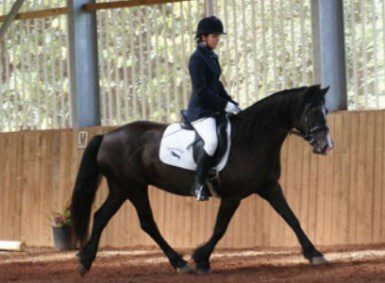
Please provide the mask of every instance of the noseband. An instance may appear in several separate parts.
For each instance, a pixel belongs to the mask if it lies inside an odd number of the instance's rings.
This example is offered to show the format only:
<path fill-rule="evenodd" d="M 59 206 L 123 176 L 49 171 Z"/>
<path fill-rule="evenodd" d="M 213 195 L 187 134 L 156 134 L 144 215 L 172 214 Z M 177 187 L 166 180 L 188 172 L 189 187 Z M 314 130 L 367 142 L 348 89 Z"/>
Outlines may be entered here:
<path fill-rule="evenodd" d="M 305 115 L 308 110 L 308 106 L 302 113 L 301 119 L 300 121 L 300 125 L 303 126 L 303 130 L 299 131 L 296 129 L 288 130 L 289 134 L 293 134 L 297 136 L 299 136 L 303 138 L 311 144 L 315 143 L 315 135 L 320 132 L 329 131 L 329 127 L 326 124 L 321 126 L 317 125 L 311 128 L 309 127 L 309 123 L 307 115 Z"/>

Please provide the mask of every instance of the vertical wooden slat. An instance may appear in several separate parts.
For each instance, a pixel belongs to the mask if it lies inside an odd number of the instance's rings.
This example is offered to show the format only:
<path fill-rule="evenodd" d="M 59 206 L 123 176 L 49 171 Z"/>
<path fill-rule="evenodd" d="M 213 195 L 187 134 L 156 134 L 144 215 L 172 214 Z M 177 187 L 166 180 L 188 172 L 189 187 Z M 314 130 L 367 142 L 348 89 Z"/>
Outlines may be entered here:
<path fill-rule="evenodd" d="M 23 157 L 24 153 L 23 148 L 24 140 L 19 132 L 17 139 L 17 158 L 16 177 L 15 175 L 16 183 L 15 189 L 16 191 L 16 197 L 13 203 L 15 210 L 14 218 L 13 222 L 15 231 L 13 240 L 21 239 L 21 235 L 22 231 L 21 232 L 22 211 L 23 189 L 23 174 L 24 176 L 23 167 Z M 4 168 L 1 163 L 1 156 L 0 159 L 0 168 Z M 1 145 L 1 135 L 0 138 L 0 148 L 4 148 Z M 0 187 L 2 187 L 1 184 L 0 182 Z M 1 226 L 1 220 L 0 223 Z M 6 155 L 1 155 L 4 156 Z M 1 179 L 1 174 L 0 177 Z"/>
<path fill-rule="evenodd" d="M 2 203 L 0 210 L 2 215 L 1 216 L 1 222 L 2 226 L 0 227 L 0 231 L 3 236 L 4 234 L 3 238 L 6 239 L 5 234 L 6 236 L 8 224 L 6 217 L 7 211 L 7 200 L 6 196 L 7 192 L 6 189 L 4 189 L 4 195 L 1 199 Z M 1 169 L 1 180 L 0 184 L 2 188 L 6 188 L 9 188 L 8 183 L 8 179 L 11 173 L 10 171 L 10 167 L 8 165 L 8 159 L 5 154 L 2 154 L 2 160 L 1 165 L 3 169 L 2 171 Z M 2 142 L 0 145 L 4 148 L 9 148 L 9 137 L 8 139 L 9 134 L 2 134 Z"/>
<path fill-rule="evenodd" d="M 325 191 L 324 200 L 324 211 L 323 209 L 324 217 L 324 240 L 323 244 L 330 244 L 331 240 L 331 233 L 333 220 L 332 217 L 333 188 L 333 183 L 335 171 L 334 167 L 333 158 L 335 151 L 327 157 L 321 155 L 320 158 L 325 165 L 325 170 L 322 171 L 323 176 L 325 184 L 324 191 Z M 328 119 L 328 124 L 332 133 L 336 132 L 335 131 L 334 123 L 335 121 L 335 114 Z"/>
<path fill-rule="evenodd" d="M 357 243 L 362 243 L 364 240 L 366 235 L 366 231 L 370 229 L 368 221 L 366 218 L 367 216 L 366 212 L 367 208 L 365 205 L 366 203 L 366 187 L 365 180 L 366 182 L 365 169 L 366 152 L 367 140 L 367 113 L 363 112 L 359 112 L 359 122 L 358 126 L 359 128 L 358 145 L 358 149 L 357 156 L 358 154 L 357 165 L 357 200 L 356 204 L 357 214 L 357 220 L 356 224 L 357 234 Z"/>
<path fill-rule="evenodd" d="M 359 133 L 358 129 L 359 121 L 359 113 L 351 113 L 350 118 L 350 128 L 349 126 L 350 134 L 350 146 L 349 148 L 351 153 L 350 158 L 350 164 L 349 169 L 350 173 L 349 180 L 349 204 L 348 217 L 349 221 L 348 226 L 348 243 L 352 244 L 356 243 L 357 235 L 357 225 L 356 227 L 357 219 L 357 208 L 356 210 L 357 202 L 357 191 L 358 185 L 357 181 L 358 175 L 357 176 L 358 162 L 358 147 L 359 143 L 358 138 Z"/>
<path fill-rule="evenodd" d="M 301 193 L 299 201 L 301 205 L 300 209 L 300 213 L 298 215 L 299 220 L 303 229 L 307 234 L 309 230 L 309 217 L 308 219 L 309 211 L 309 190 L 311 166 L 311 159 L 310 155 L 312 154 L 310 145 L 304 144 L 302 146 L 302 165 L 301 167 L 302 175 L 300 180 L 301 184 Z"/>
<path fill-rule="evenodd" d="M 364 236 L 363 243 L 372 243 L 373 223 L 373 206 L 374 184 L 374 162 L 375 154 L 374 156 L 375 140 L 375 112 L 372 111 L 368 113 L 366 124 L 366 128 L 367 133 L 365 138 L 366 140 L 365 161 L 364 159 L 365 167 L 365 183 L 363 189 L 365 198 L 363 203 L 365 208 L 365 213 L 366 227 Z"/>
<path fill-rule="evenodd" d="M 23 136 L 20 134 L 19 138 L 24 141 L 23 142 L 22 149 L 23 154 L 22 161 L 22 167 L 21 171 L 22 175 L 21 180 L 22 178 L 21 184 L 22 188 L 21 211 L 21 231 L 20 240 L 27 242 L 27 238 L 31 236 L 30 235 L 28 229 L 28 223 L 30 223 L 30 221 L 22 221 L 27 218 L 24 218 L 31 212 L 28 209 L 29 196 L 29 192 L 27 186 L 27 182 L 26 175 L 28 171 L 27 165 L 28 163 L 28 143 L 27 136 Z M 3 135 L 3 139 L 5 140 L 6 135 Z"/>
<path fill-rule="evenodd" d="M 292 201 L 290 205 L 294 213 L 298 219 L 302 227 L 304 228 L 303 223 L 306 223 L 307 220 L 301 219 L 301 210 L 302 202 L 301 204 L 302 194 L 302 185 L 303 187 L 302 181 L 303 175 L 303 148 L 310 146 L 302 139 L 295 136 L 295 147 L 296 147 L 294 155 L 296 159 L 295 162 L 294 174 L 293 178 L 295 179 L 293 190 Z M 296 236 L 295 239 L 295 243 L 293 240 L 293 245 L 298 246 L 298 241 Z M 294 232 L 291 233 L 295 236 Z"/>
<path fill-rule="evenodd" d="M 9 189 L 4 192 L 3 197 L 2 197 L 4 201 L 3 208 L 3 223 L 4 227 L 2 228 L 2 232 L 3 236 L 6 240 L 11 238 L 9 234 L 10 230 L 5 228 L 10 226 L 9 225 L 9 209 L 8 205 L 10 201 L 9 200 L 9 194 L 10 190 Z M 11 175 L 12 173 L 11 169 L 10 158 L 6 158 L 4 170 L 5 172 L 4 184 L 4 188 L 10 188 L 10 181 L 12 177 Z M 11 135 L 7 135 L 6 137 L 5 148 L 9 149 L 10 154 L 12 157 L 12 150 Z"/>
<path fill-rule="evenodd" d="M 57 198 L 54 200 L 54 195 L 57 197 L 58 194 L 60 189 L 55 179 L 55 175 L 54 171 L 57 171 L 57 163 L 55 161 L 58 155 L 57 147 L 55 147 L 56 131 L 50 131 L 48 132 L 42 132 L 42 134 L 44 141 L 42 148 L 41 157 L 43 164 L 42 163 L 41 178 L 45 181 L 41 182 L 46 185 L 47 197 L 47 210 L 48 216 L 47 222 L 51 223 L 51 219 L 52 211 L 60 209 L 57 202 Z M 54 239 L 50 233 L 49 238 L 52 244 Z M 68 178 L 72 178 L 69 175 Z M 75 168 L 77 169 L 77 165 Z"/>
<path fill-rule="evenodd" d="M 373 187 L 373 226 L 371 242 L 381 242 L 381 228 L 382 200 L 382 192 L 383 170 L 382 157 L 384 149 L 383 130 L 384 125 L 383 122 L 383 115 L 382 111 L 376 111 L 375 114 L 375 125 L 374 123 L 375 131 L 374 150 Z"/>
<path fill-rule="evenodd" d="M 383 207 L 383 205 L 381 205 L 381 242 L 385 241 L 385 210 Z M 381 156 L 382 160 L 382 168 L 385 168 L 385 131 L 383 131 L 382 134 L 382 142 L 383 140 L 382 149 L 383 149 L 382 152 Z M 381 183 L 381 191 L 382 195 L 381 200 L 381 204 L 384 204 L 385 202 L 385 178 L 382 178 Z M 385 122 L 385 112 L 383 111 L 381 111 L 381 114 L 382 118 L 384 124 Z M 384 3 L 384 7 L 385 9 L 385 5 Z"/>
<path fill-rule="evenodd" d="M 29 138 L 29 163 L 30 177 L 29 175 L 30 183 L 30 208 L 32 208 L 35 213 L 32 223 L 31 230 L 31 245 L 39 245 L 40 238 L 39 234 L 41 226 L 41 201 L 39 201 L 42 196 L 40 191 L 41 187 L 39 183 L 40 166 L 37 163 L 37 158 L 35 152 L 37 146 L 36 132 L 28 132 Z"/>
<path fill-rule="evenodd" d="M 5 231 L 4 230 L 6 226 L 5 217 L 5 201 L 4 197 L 0 199 L 0 235 L 5 235 Z M 0 170 L 0 186 L 1 188 L 5 188 L 5 179 L 7 172 L 6 173 L 7 168 L 5 166 L 6 159 L 4 154 L 0 154 L 0 168 L 5 168 L 2 170 Z M 5 134 L 0 133 L 0 146 L 1 148 L 5 148 L 6 143 Z"/>
<path fill-rule="evenodd" d="M 328 165 L 325 159 L 318 156 L 317 157 L 318 168 L 317 173 L 317 186 L 316 190 L 317 196 L 316 225 L 316 229 L 315 234 L 316 232 L 315 243 L 318 244 L 325 244 L 325 235 L 324 231 L 325 231 L 324 227 L 327 220 L 325 218 L 325 196 L 326 192 L 325 185 L 325 172 Z"/>
<path fill-rule="evenodd" d="M 263 201 L 258 195 L 256 202 L 255 218 L 256 224 L 255 223 L 256 228 L 255 233 L 256 233 L 255 238 L 255 245 L 258 246 L 262 246 L 263 244 L 263 220 L 264 222 L 263 215 Z"/>
<path fill-rule="evenodd" d="M 308 227 L 307 234 L 310 239 L 315 243 L 317 239 L 316 235 L 317 227 L 317 216 L 318 208 L 317 210 L 318 201 L 317 203 L 318 189 L 318 178 L 317 174 L 319 167 L 317 156 L 314 154 L 310 154 L 310 170 L 309 175 L 310 173 L 309 186 L 309 195 L 308 202 L 309 209 L 307 217 L 308 217 Z"/>
<path fill-rule="evenodd" d="M 339 229 L 340 231 L 339 236 L 341 244 L 348 243 L 348 238 L 349 232 L 348 228 L 349 222 L 348 216 L 349 218 L 349 178 L 352 173 L 349 169 L 350 163 L 350 156 L 355 153 L 350 152 L 350 142 L 351 144 L 350 135 L 350 124 L 349 113 L 345 111 L 341 114 L 342 118 L 341 136 L 342 142 L 340 146 L 342 153 L 341 167 L 341 186 L 340 193 L 341 191 L 340 200 L 340 214 L 337 216 L 340 218 L 339 223 Z M 339 146 L 337 143 L 336 146 Z"/>
<path fill-rule="evenodd" d="M 36 231 L 36 240 L 35 245 L 42 245 L 44 241 L 44 235 L 46 230 L 49 230 L 49 223 L 45 223 L 45 215 L 49 217 L 44 210 L 44 199 L 48 198 L 47 191 L 50 190 L 50 185 L 44 181 L 48 179 L 43 177 L 46 174 L 42 174 L 44 164 L 45 163 L 41 162 L 39 153 L 37 151 L 42 148 L 42 141 L 41 136 L 43 135 L 39 132 L 33 132 L 29 133 L 32 137 L 32 143 L 30 148 L 34 151 L 33 154 L 34 158 L 33 159 L 34 179 L 33 184 L 34 190 L 34 194 L 36 209 L 35 208 L 37 220 Z"/>
<path fill-rule="evenodd" d="M 341 180 L 342 178 L 342 174 L 348 173 L 342 171 L 343 151 L 344 150 L 342 138 L 343 131 L 342 125 L 343 121 L 342 120 L 343 116 L 340 114 L 336 114 L 332 116 L 334 121 L 334 127 L 331 133 L 335 144 L 335 147 L 330 158 L 333 163 L 333 177 L 331 191 L 332 196 L 331 211 L 331 228 L 329 244 L 341 244 L 341 237 L 344 233 L 343 231 L 343 227 L 341 224 L 344 217 L 342 213 L 342 209 L 343 205 L 341 201 L 343 197 L 343 189 Z"/>

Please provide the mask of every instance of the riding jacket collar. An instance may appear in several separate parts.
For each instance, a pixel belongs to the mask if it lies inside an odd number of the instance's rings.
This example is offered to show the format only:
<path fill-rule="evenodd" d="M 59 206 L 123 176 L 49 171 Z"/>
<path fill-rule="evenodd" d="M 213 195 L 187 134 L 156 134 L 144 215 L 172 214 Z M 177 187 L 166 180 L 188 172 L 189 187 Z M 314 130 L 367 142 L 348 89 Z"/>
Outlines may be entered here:
<path fill-rule="evenodd" d="M 215 53 L 204 44 L 203 43 L 199 43 L 197 49 L 201 57 L 205 62 L 213 73 L 218 76 L 220 76 L 221 72 L 221 69 L 218 58 L 218 55 Z"/>

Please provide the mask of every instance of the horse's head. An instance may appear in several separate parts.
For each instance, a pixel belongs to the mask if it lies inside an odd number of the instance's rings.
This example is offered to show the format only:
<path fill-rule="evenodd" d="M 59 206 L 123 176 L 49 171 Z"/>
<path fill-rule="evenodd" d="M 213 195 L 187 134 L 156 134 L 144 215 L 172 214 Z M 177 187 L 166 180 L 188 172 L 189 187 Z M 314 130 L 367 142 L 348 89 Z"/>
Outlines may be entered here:
<path fill-rule="evenodd" d="M 327 123 L 326 117 L 328 112 L 325 105 L 325 95 L 330 87 L 321 89 L 319 85 L 309 87 L 305 92 L 304 97 L 303 110 L 298 120 L 295 125 L 295 127 L 309 144 L 313 147 L 313 153 L 326 155 L 332 150 L 334 146 Z"/>

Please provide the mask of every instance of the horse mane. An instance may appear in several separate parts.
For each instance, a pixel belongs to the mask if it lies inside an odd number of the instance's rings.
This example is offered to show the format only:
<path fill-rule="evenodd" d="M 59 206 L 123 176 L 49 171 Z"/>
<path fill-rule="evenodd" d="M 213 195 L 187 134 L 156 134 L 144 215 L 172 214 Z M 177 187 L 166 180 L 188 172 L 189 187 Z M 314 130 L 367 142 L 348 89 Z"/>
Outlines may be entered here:
<path fill-rule="evenodd" d="M 314 86 L 306 86 L 290 89 L 283 90 L 272 94 L 258 101 L 239 113 L 240 118 L 234 117 L 237 121 L 236 127 L 234 131 L 235 136 L 234 143 L 244 146 L 252 146 L 259 137 L 262 129 L 274 125 L 284 128 L 283 124 L 288 124 L 292 119 L 292 115 L 302 112 L 303 104 L 304 99 L 298 99 L 311 89 L 320 90 L 319 85 Z M 281 123 L 281 125 L 277 125 L 277 123 Z"/>

